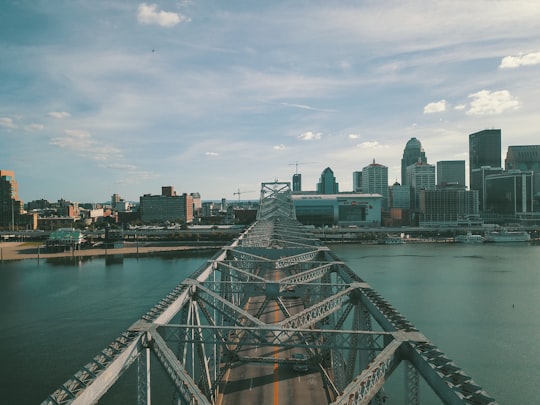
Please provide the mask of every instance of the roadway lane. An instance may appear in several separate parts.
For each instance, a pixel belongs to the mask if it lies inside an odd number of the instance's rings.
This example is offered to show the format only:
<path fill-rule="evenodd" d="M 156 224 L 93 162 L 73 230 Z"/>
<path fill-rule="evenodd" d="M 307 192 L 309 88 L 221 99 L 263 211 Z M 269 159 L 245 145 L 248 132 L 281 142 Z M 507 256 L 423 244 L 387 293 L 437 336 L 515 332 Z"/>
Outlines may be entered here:
<path fill-rule="evenodd" d="M 250 363 L 232 369 L 229 375 L 228 382 L 225 387 L 222 405 L 254 404 L 261 405 L 295 404 L 318 405 L 328 404 L 322 378 L 312 365 L 308 371 L 295 371 L 291 364 Z M 255 348 L 246 349 L 239 352 L 241 356 L 285 358 L 290 358 L 294 352 L 307 353 L 299 348 L 287 350 L 277 347 Z M 268 324 L 276 323 L 284 319 L 284 317 L 275 301 L 271 301 L 259 319 Z M 303 309 L 302 300 L 298 299 L 283 300 L 291 314 L 296 313 Z M 249 312 L 255 315 L 264 301 L 264 297 L 253 297 L 248 306 Z M 284 275 L 279 271 L 275 271 L 271 274 L 267 274 L 267 278 L 276 280 Z"/>

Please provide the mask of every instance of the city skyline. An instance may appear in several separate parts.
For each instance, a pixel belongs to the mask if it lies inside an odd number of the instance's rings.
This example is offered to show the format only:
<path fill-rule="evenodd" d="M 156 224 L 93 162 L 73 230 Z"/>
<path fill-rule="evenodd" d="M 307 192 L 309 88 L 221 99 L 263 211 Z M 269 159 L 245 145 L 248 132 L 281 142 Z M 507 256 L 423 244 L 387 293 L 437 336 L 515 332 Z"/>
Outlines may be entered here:
<path fill-rule="evenodd" d="M 188 1 L 131 2 L 126 0 L 83 2 L 60 1 L 52 3 L 7 0 L 0 15 L 0 46 L 3 56 L 0 65 L 0 169 L 14 171 L 21 200 L 107 201 L 115 192 L 131 202 L 146 194 L 158 194 L 162 186 L 171 185 L 181 193 L 199 192 L 204 200 L 236 199 L 235 191 L 246 191 L 242 199 L 257 199 L 261 182 L 277 180 L 291 182 L 296 169 L 302 174 L 302 189 L 313 191 L 323 170 L 330 166 L 342 191 L 352 190 L 353 173 L 375 161 L 388 167 L 388 182 L 401 181 L 401 159 L 407 141 L 414 137 L 421 141 L 429 164 L 449 160 L 468 160 L 468 134 L 491 128 L 501 129 L 501 159 L 503 163 L 508 146 L 538 144 L 540 73 L 540 4 L 523 1 L 430 2 L 410 1 L 403 4 L 387 1 L 362 3 L 286 2 L 263 3 Z"/>

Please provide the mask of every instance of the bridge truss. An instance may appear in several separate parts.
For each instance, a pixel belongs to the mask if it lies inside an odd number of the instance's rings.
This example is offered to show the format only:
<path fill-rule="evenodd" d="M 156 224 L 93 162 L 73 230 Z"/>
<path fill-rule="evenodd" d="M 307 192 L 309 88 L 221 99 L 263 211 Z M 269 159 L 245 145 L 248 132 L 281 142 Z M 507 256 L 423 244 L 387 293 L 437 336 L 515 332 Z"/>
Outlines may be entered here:
<path fill-rule="evenodd" d="M 420 378 L 424 379 L 443 404 L 496 404 L 492 398 L 371 287 L 317 239 L 310 236 L 296 219 L 289 183 L 276 182 L 262 184 L 257 221 L 232 243 L 224 248 L 172 291 L 42 402 L 43 405 L 96 403 L 133 364 L 137 366 L 137 397 L 138 404 L 150 404 L 153 376 L 150 359 L 157 359 L 172 386 L 172 402 L 179 404 L 218 404 L 227 394 L 225 388 L 229 374 L 233 368 L 256 364 L 294 365 L 298 361 L 287 354 L 289 349 L 304 350 L 311 369 L 320 373 L 326 395 L 326 403 L 339 404 L 383 403 L 385 383 L 400 363 L 404 365 L 407 386 L 403 403 L 420 404 Z M 263 321 L 262 314 L 276 307 L 281 318 L 276 322 Z"/>

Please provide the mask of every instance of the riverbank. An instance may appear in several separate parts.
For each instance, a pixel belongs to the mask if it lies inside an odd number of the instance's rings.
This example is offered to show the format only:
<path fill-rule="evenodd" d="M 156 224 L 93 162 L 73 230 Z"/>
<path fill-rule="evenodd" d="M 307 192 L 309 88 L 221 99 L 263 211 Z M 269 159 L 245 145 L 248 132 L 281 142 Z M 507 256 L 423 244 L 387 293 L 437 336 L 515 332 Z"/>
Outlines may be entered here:
<path fill-rule="evenodd" d="M 123 255 L 146 255 L 165 252 L 183 251 L 187 252 L 190 251 L 195 252 L 205 250 L 214 250 L 220 248 L 215 246 L 202 246 L 197 245 L 191 246 L 154 243 L 147 243 L 143 245 L 132 244 L 119 248 L 96 248 L 76 250 L 70 250 L 59 252 L 47 252 L 44 246 L 25 242 L 4 242 L 0 244 L 0 261 L 31 259 L 42 259 L 68 257 L 79 257 Z"/>

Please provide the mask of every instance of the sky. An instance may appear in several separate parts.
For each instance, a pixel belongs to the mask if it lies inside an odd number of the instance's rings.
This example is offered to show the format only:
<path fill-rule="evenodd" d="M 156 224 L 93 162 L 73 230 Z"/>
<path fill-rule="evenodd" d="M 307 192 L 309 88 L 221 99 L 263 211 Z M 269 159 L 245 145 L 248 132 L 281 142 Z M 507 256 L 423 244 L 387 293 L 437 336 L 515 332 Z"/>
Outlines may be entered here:
<path fill-rule="evenodd" d="M 445 160 L 468 160 L 468 134 L 495 127 L 502 129 L 502 161 L 509 145 L 540 145 L 540 2 L 536 0 L 416 0 L 311 1 L 305 0 L 243 1 L 176 1 L 140 2 L 128 0 L 3 0 L 0 10 L 0 169 L 14 171 L 23 202 L 39 199 L 105 203 L 115 192 L 126 200 L 137 201 L 143 194 L 161 194 L 161 186 L 173 186 L 177 193 L 199 192 L 203 200 L 258 199 L 261 182 L 290 181 L 295 172 L 301 173 L 303 190 L 314 190 L 324 168 L 332 168 L 341 191 L 352 191 L 352 174 L 375 161 L 388 167 L 390 184 L 401 178 L 400 162 L 406 142 L 414 136 L 421 141 L 429 163 Z"/>

